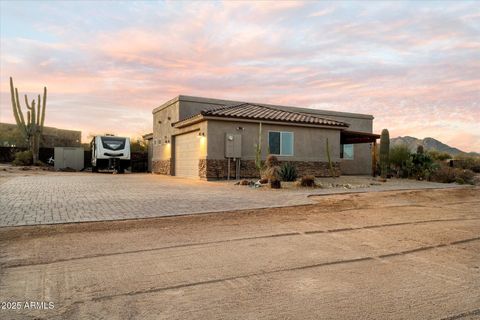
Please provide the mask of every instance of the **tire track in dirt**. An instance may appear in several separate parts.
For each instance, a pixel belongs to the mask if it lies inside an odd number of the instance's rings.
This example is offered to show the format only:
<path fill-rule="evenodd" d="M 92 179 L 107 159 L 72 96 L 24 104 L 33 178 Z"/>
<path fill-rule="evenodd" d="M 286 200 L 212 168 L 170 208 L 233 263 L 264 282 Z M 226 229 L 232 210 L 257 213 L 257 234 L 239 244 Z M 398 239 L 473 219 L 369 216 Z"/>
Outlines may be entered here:
<path fill-rule="evenodd" d="M 83 301 L 78 301 L 78 303 L 85 303 L 91 301 L 96 302 L 108 300 L 120 297 L 140 295 L 185 288 L 205 285 L 226 282 L 234 280 L 242 279 L 279 273 L 284 272 L 293 272 L 301 270 L 324 267 L 328 266 L 348 264 L 368 261 L 383 260 L 394 257 L 445 247 L 454 246 L 458 244 L 479 241 L 480 237 L 475 237 L 447 243 L 431 246 L 420 247 L 415 249 L 384 255 L 362 257 L 353 259 L 339 260 L 286 268 L 270 270 L 224 278 L 215 279 L 195 282 L 163 287 L 151 288 L 144 290 L 133 291 L 117 294 L 98 297 Z"/>
<path fill-rule="evenodd" d="M 471 316 L 480 316 L 480 309 L 476 309 L 474 310 L 468 311 L 455 315 L 450 316 L 445 318 L 439 319 L 442 320 L 452 320 L 459 319 Z"/>
<path fill-rule="evenodd" d="M 334 233 L 372 229 L 394 227 L 398 226 L 448 222 L 461 221 L 467 221 L 480 220 L 480 218 L 454 218 L 450 219 L 442 219 L 424 220 L 408 222 L 403 222 L 387 224 L 370 225 L 359 227 L 354 227 L 333 229 L 283 233 L 266 235 L 221 240 L 182 244 L 167 246 L 144 249 L 125 251 L 119 252 L 94 254 L 77 257 L 53 260 L 46 262 L 27 263 L 23 262 L 13 263 L 0 263 L 0 266 L 4 269 L 8 269 L 29 266 L 49 265 L 57 263 L 91 259 L 95 258 L 147 252 L 166 250 L 172 249 L 194 247 L 198 246 L 219 244 L 224 243 L 246 241 L 282 237 L 297 236 L 315 234 Z"/>

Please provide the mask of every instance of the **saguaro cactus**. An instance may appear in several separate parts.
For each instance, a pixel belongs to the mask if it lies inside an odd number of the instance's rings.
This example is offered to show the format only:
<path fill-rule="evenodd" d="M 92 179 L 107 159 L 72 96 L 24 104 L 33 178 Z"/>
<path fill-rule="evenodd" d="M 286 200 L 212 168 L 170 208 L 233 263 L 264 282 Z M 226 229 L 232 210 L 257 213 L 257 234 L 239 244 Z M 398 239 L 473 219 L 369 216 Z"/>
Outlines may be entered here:
<path fill-rule="evenodd" d="M 27 117 L 26 122 L 22 111 L 19 98 L 18 89 L 14 88 L 12 76 L 10 79 L 10 85 L 12 108 L 17 125 L 21 133 L 27 141 L 29 148 L 33 156 L 33 162 L 35 165 L 38 161 L 40 139 L 44 125 L 46 104 L 47 92 L 47 88 L 44 87 L 43 99 L 39 94 L 38 96 L 38 102 L 32 100 L 30 106 L 27 95 L 25 95 L 25 101 L 27 109 Z"/>
<path fill-rule="evenodd" d="M 389 132 L 387 129 L 383 129 L 381 134 L 380 143 L 380 154 L 379 156 L 381 173 L 381 177 L 385 179 L 388 173 L 389 165 L 389 153 L 390 145 Z"/>

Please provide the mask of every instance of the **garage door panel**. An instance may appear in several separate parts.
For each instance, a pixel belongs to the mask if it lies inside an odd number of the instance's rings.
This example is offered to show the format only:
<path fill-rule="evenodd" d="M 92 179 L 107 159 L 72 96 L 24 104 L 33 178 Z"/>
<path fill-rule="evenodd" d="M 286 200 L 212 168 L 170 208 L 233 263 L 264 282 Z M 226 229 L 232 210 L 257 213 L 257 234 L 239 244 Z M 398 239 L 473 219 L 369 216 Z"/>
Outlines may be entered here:
<path fill-rule="evenodd" d="M 198 135 L 197 131 L 192 133 L 184 134 L 175 137 L 175 175 L 180 177 L 199 178 L 198 166 L 200 149 L 200 145 L 198 139 Z"/>

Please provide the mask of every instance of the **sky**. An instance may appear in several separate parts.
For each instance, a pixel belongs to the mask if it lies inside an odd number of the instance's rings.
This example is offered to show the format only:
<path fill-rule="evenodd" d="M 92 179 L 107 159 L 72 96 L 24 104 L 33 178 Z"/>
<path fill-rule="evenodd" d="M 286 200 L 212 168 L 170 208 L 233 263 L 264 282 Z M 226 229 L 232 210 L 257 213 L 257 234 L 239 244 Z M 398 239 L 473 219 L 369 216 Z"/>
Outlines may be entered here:
<path fill-rule="evenodd" d="M 373 114 L 375 133 L 388 127 L 391 137 L 410 135 L 419 138 L 432 137 L 465 151 L 480 151 L 480 3 L 475 1 L 354 2 L 301 2 L 297 1 L 255 2 L 228 1 L 224 2 L 88 1 L 2 1 L 0 7 L 0 122 L 14 122 L 9 91 L 9 77 L 13 76 L 15 86 L 31 100 L 47 86 L 48 94 L 45 125 L 80 130 L 84 140 L 91 134 L 114 133 L 119 135 L 138 136 L 152 131 L 152 109 L 179 95 L 188 95 Z"/>

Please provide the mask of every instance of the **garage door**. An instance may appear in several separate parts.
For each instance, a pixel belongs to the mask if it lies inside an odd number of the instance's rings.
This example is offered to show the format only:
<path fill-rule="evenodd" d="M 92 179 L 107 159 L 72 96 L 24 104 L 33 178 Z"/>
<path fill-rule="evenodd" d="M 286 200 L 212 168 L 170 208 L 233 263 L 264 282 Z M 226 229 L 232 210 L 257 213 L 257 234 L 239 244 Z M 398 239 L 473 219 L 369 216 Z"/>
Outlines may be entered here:
<path fill-rule="evenodd" d="M 199 178 L 199 156 L 200 144 L 198 136 L 198 132 L 191 133 L 180 135 L 175 137 L 175 175 L 180 177 Z"/>

